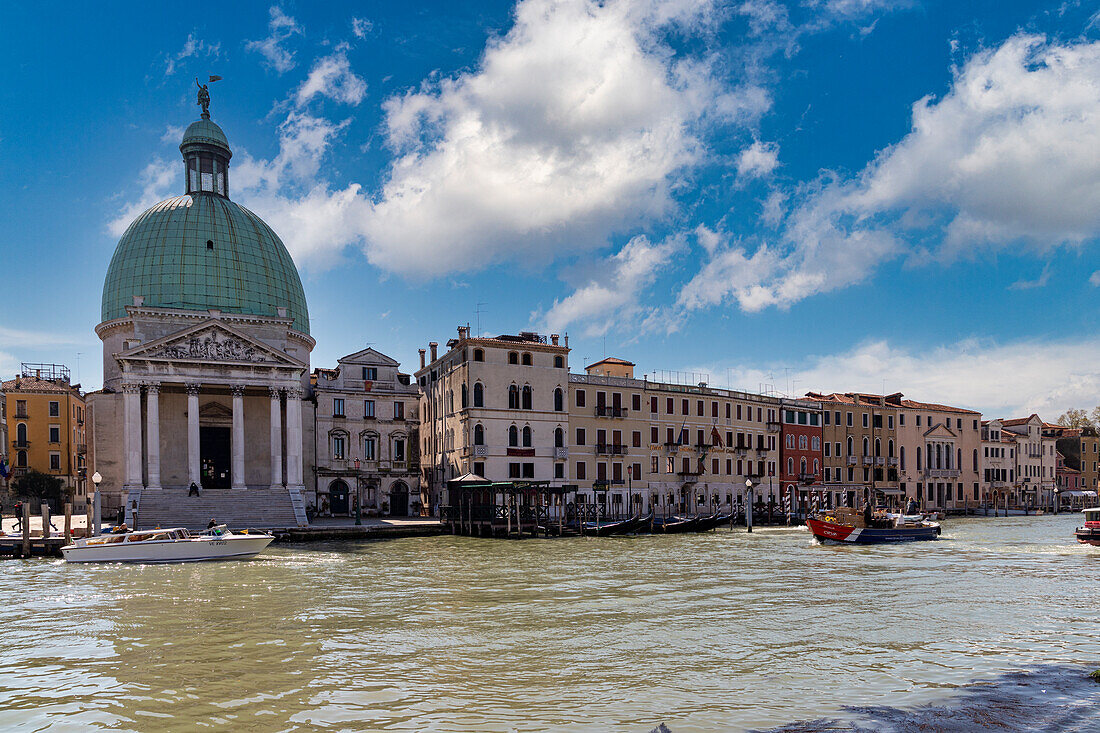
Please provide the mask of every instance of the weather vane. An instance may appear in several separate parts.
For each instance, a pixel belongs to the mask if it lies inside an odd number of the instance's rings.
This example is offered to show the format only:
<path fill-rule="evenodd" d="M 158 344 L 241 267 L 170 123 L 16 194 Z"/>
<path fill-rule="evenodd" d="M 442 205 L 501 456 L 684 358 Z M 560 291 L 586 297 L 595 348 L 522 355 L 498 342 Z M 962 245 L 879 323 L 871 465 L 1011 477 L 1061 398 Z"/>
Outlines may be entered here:
<path fill-rule="evenodd" d="M 197 103 L 202 109 L 201 117 L 204 119 L 210 119 L 209 113 L 210 97 L 207 84 L 200 84 L 196 76 L 195 82 L 198 88 Z M 211 83 L 221 80 L 222 76 L 210 75 L 208 81 Z"/>

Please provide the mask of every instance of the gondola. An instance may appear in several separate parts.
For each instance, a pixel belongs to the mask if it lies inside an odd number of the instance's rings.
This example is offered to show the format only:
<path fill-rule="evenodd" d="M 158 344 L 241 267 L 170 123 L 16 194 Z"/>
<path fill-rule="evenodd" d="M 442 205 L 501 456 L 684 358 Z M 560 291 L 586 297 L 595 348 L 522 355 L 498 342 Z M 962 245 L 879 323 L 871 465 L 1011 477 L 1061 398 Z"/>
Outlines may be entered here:
<path fill-rule="evenodd" d="M 611 522 L 586 522 L 583 526 L 585 535 L 601 537 L 634 533 L 648 525 L 653 516 L 651 512 L 648 516 L 636 516 L 627 519 Z"/>
<path fill-rule="evenodd" d="M 653 533 L 685 533 L 694 531 L 699 519 L 695 518 L 674 516 L 654 520 L 653 529 Z"/>
<path fill-rule="evenodd" d="M 700 532 L 711 531 L 722 525 L 729 524 L 731 519 L 731 514 L 727 513 L 716 512 L 711 516 L 699 518 L 693 531 Z"/>

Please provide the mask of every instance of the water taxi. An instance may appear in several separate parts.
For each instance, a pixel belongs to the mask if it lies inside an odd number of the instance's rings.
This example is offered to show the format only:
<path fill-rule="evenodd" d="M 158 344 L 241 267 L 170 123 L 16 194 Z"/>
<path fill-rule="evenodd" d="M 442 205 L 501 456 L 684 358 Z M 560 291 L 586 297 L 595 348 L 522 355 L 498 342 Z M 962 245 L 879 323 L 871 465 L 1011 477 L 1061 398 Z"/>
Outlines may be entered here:
<path fill-rule="evenodd" d="M 913 541 L 935 540 L 942 530 L 938 523 L 928 521 L 919 515 L 885 514 L 881 513 L 873 516 L 868 523 L 863 514 L 853 508 L 839 508 L 831 512 L 809 517 L 806 521 L 807 526 L 815 537 L 821 540 L 849 543 L 870 544 Z"/>
<path fill-rule="evenodd" d="M 249 532 L 233 533 L 224 525 L 219 525 L 197 535 L 184 528 L 159 529 L 103 535 L 75 540 L 72 544 L 62 547 L 62 553 L 66 562 L 125 562 L 158 563 L 187 562 L 227 559 L 242 559 L 252 557 L 264 550 L 275 538 L 270 534 Z"/>
<path fill-rule="evenodd" d="M 1096 546 L 1100 546 L 1100 507 L 1094 507 L 1081 510 L 1084 515 L 1084 525 L 1076 529 L 1075 533 L 1077 538 L 1080 543 Z"/>

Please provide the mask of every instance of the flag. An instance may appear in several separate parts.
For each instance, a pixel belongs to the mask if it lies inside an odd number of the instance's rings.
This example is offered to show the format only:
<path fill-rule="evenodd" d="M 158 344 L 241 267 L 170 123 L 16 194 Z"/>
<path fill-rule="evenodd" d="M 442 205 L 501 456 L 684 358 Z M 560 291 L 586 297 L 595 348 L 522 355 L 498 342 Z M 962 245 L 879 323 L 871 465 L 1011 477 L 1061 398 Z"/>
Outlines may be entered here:
<path fill-rule="evenodd" d="M 209 78 L 209 82 L 215 82 L 223 79 L 221 76 L 214 75 L 210 75 Z"/>
<path fill-rule="evenodd" d="M 0 459 L 0 478 L 8 479 L 9 475 L 9 469 L 6 460 Z"/>
<path fill-rule="evenodd" d="M 723 443 L 717 426 L 712 427 L 712 434 L 713 444 L 719 447 L 723 447 Z"/>

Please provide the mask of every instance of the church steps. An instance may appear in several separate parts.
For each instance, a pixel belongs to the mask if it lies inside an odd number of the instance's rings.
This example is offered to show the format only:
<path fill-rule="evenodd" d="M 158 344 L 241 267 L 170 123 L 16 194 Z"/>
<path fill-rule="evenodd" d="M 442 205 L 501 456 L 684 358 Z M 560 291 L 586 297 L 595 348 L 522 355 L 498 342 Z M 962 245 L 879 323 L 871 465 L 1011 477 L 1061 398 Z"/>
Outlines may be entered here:
<path fill-rule="evenodd" d="M 143 490 L 140 496 L 137 515 L 137 528 L 180 526 L 195 529 L 204 528 L 212 518 L 233 528 L 256 527 L 294 527 L 299 525 L 288 489 L 252 488 L 241 490 L 206 490 L 199 496 L 189 496 L 186 488 L 167 489 Z"/>

